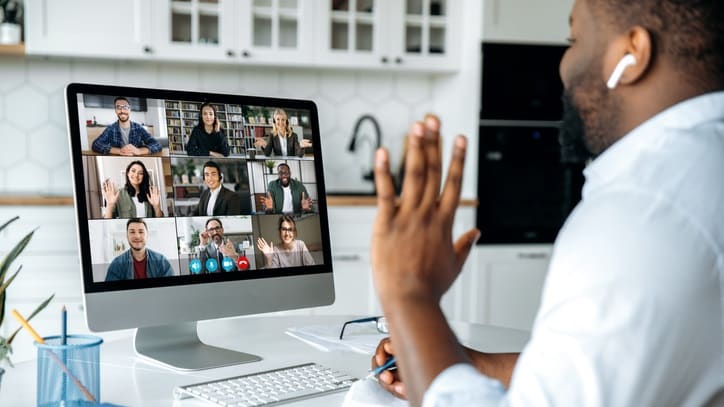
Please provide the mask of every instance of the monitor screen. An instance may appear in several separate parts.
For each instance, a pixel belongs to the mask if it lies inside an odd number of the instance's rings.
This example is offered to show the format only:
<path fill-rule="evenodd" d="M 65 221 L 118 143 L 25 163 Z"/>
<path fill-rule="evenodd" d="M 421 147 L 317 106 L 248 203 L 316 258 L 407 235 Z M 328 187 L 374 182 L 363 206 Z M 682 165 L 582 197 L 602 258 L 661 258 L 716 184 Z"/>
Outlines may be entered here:
<path fill-rule="evenodd" d="M 66 89 L 68 120 L 80 254 L 87 322 L 91 330 L 168 326 L 201 320 L 332 304 L 334 297 L 331 257 L 317 109 L 312 101 L 72 83 Z"/>

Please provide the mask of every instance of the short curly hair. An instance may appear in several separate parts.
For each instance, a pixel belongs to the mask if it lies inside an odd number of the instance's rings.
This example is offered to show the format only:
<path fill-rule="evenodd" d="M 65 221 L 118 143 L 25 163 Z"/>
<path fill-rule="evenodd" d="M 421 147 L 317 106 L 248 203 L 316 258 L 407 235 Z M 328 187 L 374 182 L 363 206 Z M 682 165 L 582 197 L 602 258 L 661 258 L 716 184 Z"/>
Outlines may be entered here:
<path fill-rule="evenodd" d="M 643 26 L 651 33 L 655 54 L 664 55 L 668 61 L 694 84 L 707 89 L 724 87 L 724 0 L 587 0 L 593 11 L 603 18 L 604 22 L 615 28 L 623 30 L 635 25 Z"/>

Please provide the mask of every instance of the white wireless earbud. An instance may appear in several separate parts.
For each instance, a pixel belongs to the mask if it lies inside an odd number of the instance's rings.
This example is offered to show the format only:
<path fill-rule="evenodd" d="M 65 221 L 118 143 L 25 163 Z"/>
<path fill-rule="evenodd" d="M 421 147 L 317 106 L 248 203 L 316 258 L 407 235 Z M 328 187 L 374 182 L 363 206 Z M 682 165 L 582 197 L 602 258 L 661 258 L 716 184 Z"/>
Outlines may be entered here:
<path fill-rule="evenodd" d="M 632 66 L 636 64 L 636 57 L 632 54 L 625 54 L 622 58 L 618 63 L 614 69 L 606 84 L 609 89 L 614 89 L 617 85 L 624 71 L 627 67 Z"/>

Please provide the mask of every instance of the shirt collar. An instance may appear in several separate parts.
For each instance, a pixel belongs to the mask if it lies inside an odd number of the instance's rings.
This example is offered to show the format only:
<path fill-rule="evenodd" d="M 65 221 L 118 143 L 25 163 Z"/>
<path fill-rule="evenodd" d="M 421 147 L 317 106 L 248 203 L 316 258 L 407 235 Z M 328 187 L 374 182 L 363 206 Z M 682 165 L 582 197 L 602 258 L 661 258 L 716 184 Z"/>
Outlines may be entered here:
<path fill-rule="evenodd" d="M 703 123 L 724 119 L 724 91 L 719 91 L 698 96 L 678 103 L 653 116 L 625 135 L 608 148 L 590 164 L 585 168 L 584 173 L 586 180 L 582 193 L 584 197 L 596 188 L 606 184 L 619 175 L 626 172 L 631 163 L 635 162 L 639 152 L 657 144 L 664 130 L 684 130 L 691 129 Z"/>

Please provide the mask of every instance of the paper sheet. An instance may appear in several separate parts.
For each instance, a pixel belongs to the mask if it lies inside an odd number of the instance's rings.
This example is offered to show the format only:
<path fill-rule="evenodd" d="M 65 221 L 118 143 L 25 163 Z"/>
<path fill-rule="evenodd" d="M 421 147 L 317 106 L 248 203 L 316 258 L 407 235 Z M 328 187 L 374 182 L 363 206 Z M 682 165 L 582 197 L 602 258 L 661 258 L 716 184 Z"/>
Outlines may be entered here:
<path fill-rule="evenodd" d="M 340 340 L 339 337 L 341 326 L 337 325 L 314 325 L 299 327 L 294 327 L 287 329 L 286 334 L 296 338 L 322 351 L 333 351 L 337 350 L 348 351 L 352 351 L 363 354 L 372 355 L 380 341 L 388 335 L 386 335 L 369 328 L 375 326 L 372 324 L 359 324 L 362 326 L 357 326 L 349 325 L 345 331 L 344 339 Z"/>
<path fill-rule="evenodd" d="M 374 407 L 376 406 L 409 407 L 409 402 L 397 398 L 383 388 L 373 379 L 368 379 L 355 382 L 351 387 L 345 396 L 343 403 L 343 407 Z"/>

